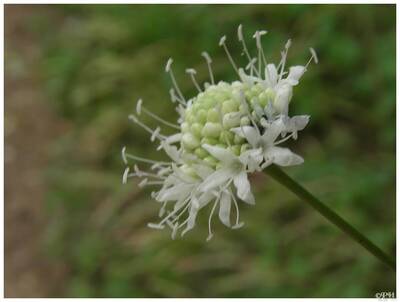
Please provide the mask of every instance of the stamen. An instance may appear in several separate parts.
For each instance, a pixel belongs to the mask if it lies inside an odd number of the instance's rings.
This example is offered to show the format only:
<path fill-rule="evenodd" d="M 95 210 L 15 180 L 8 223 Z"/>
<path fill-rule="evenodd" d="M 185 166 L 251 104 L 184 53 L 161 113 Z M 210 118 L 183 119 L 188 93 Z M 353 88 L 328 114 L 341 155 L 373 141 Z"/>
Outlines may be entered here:
<path fill-rule="evenodd" d="M 151 136 L 150 140 L 153 142 L 157 136 L 158 136 L 161 129 L 159 128 L 161 127 L 157 127 Z"/>
<path fill-rule="evenodd" d="M 213 235 L 211 228 L 211 224 L 212 218 L 213 215 L 219 200 L 217 199 L 216 199 L 213 206 L 211 211 L 210 214 L 208 223 L 209 233 L 208 237 L 207 237 L 206 241 L 208 241 L 212 239 Z"/>
<path fill-rule="evenodd" d="M 142 99 L 139 99 L 136 106 L 136 111 L 139 116 L 141 114 L 141 110 L 142 104 L 143 103 Z"/>
<path fill-rule="evenodd" d="M 233 227 L 232 225 L 232 229 L 239 228 L 244 224 L 243 222 L 239 223 L 239 209 L 238 204 L 234 195 L 230 189 L 229 192 L 233 200 L 234 205 L 236 210 L 236 223 Z"/>
<path fill-rule="evenodd" d="M 156 129 L 154 131 L 142 122 L 135 116 L 132 113 L 128 118 L 140 126 L 151 134 L 153 135 L 153 134 Z M 162 135 L 157 133 L 157 135 L 156 137 L 161 140 L 166 139 L 166 137 Z"/>
<path fill-rule="evenodd" d="M 162 123 L 167 126 L 180 130 L 180 127 L 176 125 L 165 120 L 153 113 L 142 105 L 142 99 L 139 99 L 136 107 L 136 111 L 138 115 L 140 115 L 142 111 L 149 116 L 158 121 Z"/>
<path fill-rule="evenodd" d="M 220 39 L 219 44 L 220 47 L 221 45 L 224 49 L 226 53 L 231 64 L 238 75 L 240 76 L 238 69 L 233 59 L 230 54 L 228 49 L 225 43 L 226 39 L 226 36 L 224 36 Z"/>
<path fill-rule="evenodd" d="M 125 171 L 124 171 L 122 179 L 122 183 L 125 184 L 127 183 L 127 180 L 130 169 L 129 167 L 126 167 Z"/>
<path fill-rule="evenodd" d="M 254 65 L 254 64 L 257 60 L 256 58 L 252 58 L 250 55 L 246 45 L 245 41 L 243 37 L 242 29 L 242 25 L 240 24 L 238 28 L 238 39 L 242 44 L 243 50 L 246 56 L 249 61 L 249 63 L 246 67 L 246 69 L 250 68 L 251 76 L 253 71 L 254 69 L 254 71 L 259 78 L 259 74 L 257 70 Z"/>
<path fill-rule="evenodd" d="M 179 225 L 177 221 L 173 227 L 173 230 L 171 234 L 171 238 L 173 241 L 176 237 L 176 234 L 178 229 L 178 225 Z"/>
<path fill-rule="evenodd" d="M 312 61 L 314 61 L 315 64 L 318 64 L 318 58 L 316 53 L 314 49 L 313 48 L 309 48 L 311 55 L 311 57 L 307 63 L 305 67 L 306 69 L 311 62 Z"/>
<path fill-rule="evenodd" d="M 151 173 L 140 171 L 140 173 L 131 173 L 127 175 L 128 179 L 130 177 L 145 177 L 143 176 L 149 177 L 153 177 L 153 178 L 165 180 L 167 178 L 153 173 Z"/>
<path fill-rule="evenodd" d="M 159 213 L 159 217 L 161 217 L 165 214 L 165 210 L 167 203 L 168 202 L 164 202 L 162 207 L 160 208 Z"/>
<path fill-rule="evenodd" d="M 253 76 L 253 70 L 258 78 L 259 76 L 259 74 L 256 68 L 255 67 L 255 63 L 258 61 L 256 60 L 258 59 L 255 58 L 251 59 L 247 66 L 244 68 L 247 70 L 251 69 L 250 70 L 250 75 Z"/>
<path fill-rule="evenodd" d="M 309 48 L 309 49 L 314 60 L 315 64 L 318 64 L 318 59 L 316 51 L 312 48 Z"/>
<path fill-rule="evenodd" d="M 181 91 L 178 86 L 173 72 L 171 66 L 173 62 L 173 60 L 174 59 L 170 58 L 169 59 L 167 62 L 165 70 L 170 75 L 173 85 L 179 96 L 183 102 L 187 102 L 186 101 Z"/>
<path fill-rule="evenodd" d="M 145 181 L 147 182 L 145 183 L 141 186 L 139 184 L 139 187 L 142 187 L 152 185 L 160 185 L 164 184 L 164 181 Z M 145 179 L 147 180 L 147 178 Z"/>
<path fill-rule="evenodd" d="M 281 80 L 284 74 L 285 65 L 288 52 L 289 49 L 291 45 L 291 39 L 290 39 L 286 42 L 285 46 L 285 50 L 280 54 L 282 54 L 282 58 L 280 63 L 278 67 L 278 70 L 280 65 L 281 67 L 279 78 L 279 82 Z"/>
<path fill-rule="evenodd" d="M 147 225 L 149 228 L 158 229 L 164 229 L 164 225 L 152 223 L 148 223 Z"/>
<path fill-rule="evenodd" d="M 186 107 L 186 103 L 181 100 L 181 99 L 177 97 L 175 93 L 175 89 L 173 88 L 172 87 L 169 91 L 169 95 L 171 99 L 172 103 L 173 103 L 177 102 L 185 107 Z"/>
<path fill-rule="evenodd" d="M 174 222 L 178 220 L 182 215 L 182 214 L 186 212 L 186 211 L 190 205 L 190 202 L 187 202 L 187 204 L 185 206 L 178 209 L 176 210 L 181 212 L 177 215 L 177 216 L 173 218 L 172 222 Z M 188 198 L 190 199 L 193 197 Z"/>
<path fill-rule="evenodd" d="M 124 164 L 128 164 L 128 163 L 125 152 L 126 152 L 126 146 L 124 146 L 121 151 L 121 153 Z"/>
<path fill-rule="evenodd" d="M 262 58 L 265 65 L 266 66 L 267 66 L 267 62 L 265 56 L 261 41 L 261 37 L 269 32 L 262 30 L 260 31 L 256 31 L 254 35 L 253 36 L 256 40 L 257 49 L 258 49 L 260 57 Z M 259 64 L 261 63 L 260 61 Z"/>
<path fill-rule="evenodd" d="M 194 85 L 197 89 L 199 93 L 202 92 L 202 91 L 199 85 L 196 80 L 194 75 L 196 74 L 196 70 L 194 69 L 186 69 L 186 73 L 189 74 Z"/>
<path fill-rule="evenodd" d="M 147 178 L 144 179 L 137 185 L 142 188 L 143 187 L 147 184 L 148 180 Z"/>
<path fill-rule="evenodd" d="M 295 132 L 292 132 L 291 134 L 285 137 L 277 142 L 274 142 L 274 145 L 277 145 L 282 143 L 286 141 L 290 138 L 293 137 Z"/>
<path fill-rule="evenodd" d="M 170 165 L 170 163 L 166 162 L 159 162 L 152 160 L 147 159 L 136 156 L 126 153 L 126 158 L 129 158 L 146 163 L 151 164 L 157 163 L 161 163 L 165 165 Z"/>
<path fill-rule="evenodd" d="M 172 223 L 168 220 L 172 217 L 184 206 L 186 206 L 186 204 L 190 199 L 190 197 L 188 197 L 184 202 L 182 205 L 182 207 L 173 211 L 171 211 L 159 224 L 170 223 Z"/>
<path fill-rule="evenodd" d="M 208 68 L 211 81 L 212 85 L 215 85 L 214 78 L 211 66 L 212 60 L 208 53 L 204 51 L 204 52 L 201 53 L 201 54 L 205 59 L 207 63 Z"/>

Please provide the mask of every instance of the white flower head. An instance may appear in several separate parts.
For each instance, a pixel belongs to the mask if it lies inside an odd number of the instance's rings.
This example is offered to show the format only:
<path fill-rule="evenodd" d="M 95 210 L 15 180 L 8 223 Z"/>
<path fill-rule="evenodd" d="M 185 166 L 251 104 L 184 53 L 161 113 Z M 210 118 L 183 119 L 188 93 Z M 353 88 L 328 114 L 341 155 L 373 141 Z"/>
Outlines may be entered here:
<path fill-rule="evenodd" d="M 299 65 L 286 68 L 286 60 L 291 41 L 287 42 L 281 54 L 281 61 L 276 65 L 267 61 L 262 45 L 261 39 L 268 31 L 257 31 L 254 35 L 258 54 L 254 57 L 248 51 L 241 24 L 238 29 L 238 39 L 248 60 L 246 67 L 238 67 L 228 49 L 226 35 L 220 39 L 219 44 L 225 51 L 229 61 L 238 75 L 238 80 L 231 83 L 220 81 L 216 84 L 212 69 L 212 59 L 208 53 L 203 52 L 211 82 L 200 85 L 196 79 L 196 70 L 189 67 L 186 71 L 198 92 L 197 96 L 187 99 L 183 94 L 175 78 L 172 66 L 173 60 L 169 59 L 164 70 L 170 75 L 172 86 L 170 93 L 171 101 L 177 106 L 176 110 L 179 115 L 177 124 L 166 121 L 146 108 L 141 99 L 137 102 L 136 115 L 129 115 L 130 119 L 150 134 L 150 140 L 158 143 L 158 150 L 164 150 L 170 161 L 155 161 L 130 154 L 123 147 L 122 156 L 124 163 L 128 166 L 130 160 L 150 165 L 150 169 L 147 173 L 139 169 L 137 165 L 126 168 L 123 174 L 123 184 L 131 177 L 144 178 L 138 186 L 160 186 L 158 190 L 152 192 L 152 197 L 161 204 L 159 223 L 148 223 L 149 227 L 162 229 L 166 226 L 172 229 L 171 235 L 174 239 L 179 232 L 183 235 L 195 226 L 198 211 L 210 205 L 208 240 L 212 238 L 212 220 L 214 213 L 218 208 L 218 216 L 223 224 L 234 229 L 244 225 L 239 219 L 239 200 L 252 205 L 256 203 L 248 177 L 253 172 L 260 171 L 271 164 L 286 166 L 302 164 L 303 159 L 286 148 L 277 146 L 289 139 L 297 139 L 299 131 L 303 130 L 309 121 L 309 116 L 305 115 L 289 117 L 289 106 L 293 96 L 293 87 L 297 85 L 312 61 L 318 62 L 314 49 L 310 49 L 311 57 L 306 66 Z M 144 114 L 160 123 L 154 129 L 143 123 L 139 117 Z M 176 130 L 175 134 L 167 136 L 162 134 L 161 125 Z M 231 221 L 232 216 L 236 214 L 235 222 Z"/>

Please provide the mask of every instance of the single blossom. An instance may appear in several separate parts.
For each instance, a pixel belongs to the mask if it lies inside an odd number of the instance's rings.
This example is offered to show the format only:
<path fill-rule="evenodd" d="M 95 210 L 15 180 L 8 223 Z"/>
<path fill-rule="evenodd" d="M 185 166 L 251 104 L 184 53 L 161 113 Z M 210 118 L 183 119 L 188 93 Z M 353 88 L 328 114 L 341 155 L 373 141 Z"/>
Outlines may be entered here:
<path fill-rule="evenodd" d="M 223 224 L 234 229 L 243 226 L 239 218 L 239 200 L 251 205 L 256 204 L 247 175 L 261 170 L 271 164 L 286 166 L 301 164 L 303 160 L 300 156 L 283 147 L 277 147 L 289 139 L 297 139 L 299 131 L 303 130 L 309 121 L 309 115 L 289 116 L 289 105 L 293 96 L 293 88 L 297 85 L 312 61 L 317 62 L 315 51 L 310 47 L 311 57 L 307 64 L 286 68 L 286 59 L 292 40 L 287 41 L 278 65 L 267 61 L 262 45 L 261 38 L 268 33 L 264 31 L 256 31 L 253 36 L 257 47 L 257 53 L 254 58 L 248 50 L 240 24 L 238 31 L 238 38 L 248 62 L 247 66 L 241 67 L 236 64 L 228 49 L 225 35 L 218 44 L 225 50 L 228 59 L 238 76 L 238 80 L 231 83 L 222 81 L 216 82 L 212 69 L 212 60 L 208 53 L 202 52 L 211 80 L 201 85 L 196 79 L 196 70 L 189 68 L 185 70 L 198 93 L 191 98 L 186 98 L 179 87 L 172 68 L 173 60 L 168 59 L 165 70 L 170 76 L 172 84 L 169 94 L 178 114 L 177 124 L 164 120 L 145 107 L 141 99 L 137 102 L 136 113 L 129 116 L 130 120 L 137 124 L 150 134 L 150 141 L 157 143 L 157 149 L 165 152 L 169 161 L 155 161 L 127 153 L 125 146 L 122 151 L 122 158 L 127 167 L 123 174 L 123 184 L 131 177 L 143 178 L 139 186 L 159 186 L 160 188 L 152 192 L 152 197 L 161 204 L 158 223 L 148 223 L 149 227 L 162 229 L 166 226 L 172 230 L 171 235 L 174 239 L 179 231 L 183 235 L 194 228 L 199 210 L 210 207 L 208 226 L 209 230 L 208 240 L 212 238 L 212 219 L 218 208 L 218 217 Z M 152 119 L 160 125 L 154 128 L 143 123 L 140 118 L 143 114 Z M 131 161 L 151 166 L 147 172 L 140 170 L 137 164 L 129 165 Z M 172 135 L 163 135 L 161 126 L 170 128 L 175 131 Z M 236 219 L 234 223 L 230 220 L 236 212 Z"/>

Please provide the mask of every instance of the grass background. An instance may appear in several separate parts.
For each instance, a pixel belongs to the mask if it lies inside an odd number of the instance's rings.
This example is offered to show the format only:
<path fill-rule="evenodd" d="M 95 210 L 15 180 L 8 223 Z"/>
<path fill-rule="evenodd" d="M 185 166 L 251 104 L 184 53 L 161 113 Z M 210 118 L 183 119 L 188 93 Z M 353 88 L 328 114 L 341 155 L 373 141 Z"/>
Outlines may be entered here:
<path fill-rule="evenodd" d="M 313 46 L 319 54 L 320 64 L 311 66 L 295 91 L 291 106 L 291 114 L 311 114 L 311 122 L 290 147 L 306 159 L 302 166 L 284 169 L 291 175 L 388 253 L 395 254 L 395 5 L 69 5 L 51 7 L 54 16 L 42 15 L 39 9 L 24 21 L 37 36 L 43 53 L 38 72 L 50 106 L 68 125 L 67 130 L 50 145 L 51 163 L 43 170 L 49 189 L 45 198 L 48 221 L 42 243 L 47 258 L 68 268 L 57 296 L 78 297 L 375 297 L 376 292 L 395 291 L 395 274 L 317 213 L 268 177 L 257 175 L 252 180 L 257 204 L 253 207 L 240 204 L 244 228 L 232 231 L 214 221 L 215 238 L 207 244 L 207 213 L 203 213 L 196 228 L 182 239 L 171 241 L 167 231 L 158 232 L 147 228 L 146 223 L 157 219 L 158 204 L 151 200 L 148 192 L 140 191 L 135 180 L 124 186 L 120 184 L 124 167 L 119 153 L 123 145 L 138 155 L 160 159 L 165 157 L 155 151 L 144 131 L 128 121 L 128 114 L 134 111 L 136 100 L 142 96 L 147 107 L 168 120 L 176 120 L 174 109 L 168 99 L 169 80 L 164 71 L 164 63 L 171 56 L 175 59 L 174 71 L 185 95 L 192 96 L 196 93 L 183 69 L 190 67 L 197 68 L 199 80 L 207 80 L 207 69 L 199 53 L 206 49 L 213 58 L 216 78 L 233 82 L 235 75 L 218 43 L 220 37 L 226 34 L 228 43 L 238 62 L 244 63 L 236 37 L 237 26 L 242 23 L 248 40 L 257 28 L 270 31 L 263 41 L 267 57 L 276 62 L 287 38 L 292 38 L 293 46 L 289 54 L 289 65 L 303 64 L 309 59 L 308 47 Z"/>

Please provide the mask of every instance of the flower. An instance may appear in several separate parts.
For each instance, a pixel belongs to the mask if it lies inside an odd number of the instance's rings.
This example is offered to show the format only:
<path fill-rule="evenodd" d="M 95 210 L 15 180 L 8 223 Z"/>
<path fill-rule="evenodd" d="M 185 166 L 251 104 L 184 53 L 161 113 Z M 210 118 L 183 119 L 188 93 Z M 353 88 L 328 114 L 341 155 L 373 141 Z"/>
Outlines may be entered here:
<path fill-rule="evenodd" d="M 306 65 L 292 66 L 285 72 L 287 54 L 291 44 L 290 39 L 286 44 L 278 65 L 267 62 L 260 38 L 268 32 L 258 31 L 252 36 L 256 41 L 257 57 L 250 56 L 240 25 L 238 29 L 238 39 L 249 62 L 247 66 L 238 68 L 226 45 L 226 36 L 222 37 L 219 44 L 225 51 L 229 61 L 240 79 L 231 83 L 221 81 L 216 84 L 212 69 L 212 60 L 206 51 L 202 53 L 207 65 L 211 81 L 200 85 L 196 79 L 196 71 L 190 67 L 186 71 L 198 92 L 196 96 L 186 99 L 179 87 L 172 68 L 173 60 L 168 59 L 165 70 L 170 76 L 172 84 L 170 91 L 171 101 L 176 104 L 179 116 L 177 124 L 166 121 L 143 106 L 141 98 L 136 104 L 136 113 L 129 116 L 132 121 L 149 133 L 152 142 L 158 142 L 158 150 L 162 150 L 169 156 L 169 161 L 154 161 L 127 153 L 125 146 L 122 150 L 122 158 L 127 167 L 123 174 L 123 184 L 131 177 L 144 178 L 138 186 L 161 186 L 160 190 L 152 191 L 152 197 L 162 205 L 159 212 L 160 222 L 147 224 L 153 228 L 162 229 L 166 226 L 172 229 L 172 239 L 182 229 L 181 236 L 191 230 L 195 225 L 198 212 L 208 205 L 212 204 L 209 216 L 209 233 L 208 240 L 212 238 L 212 217 L 219 206 L 218 216 L 223 224 L 232 228 L 238 228 L 244 225 L 239 220 L 238 199 L 250 205 L 255 204 L 248 175 L 256 171 L 260 171 L 271 164 L 286 166 L 297 165 L 303 163 L 303 158 L 286 148 L 276 146 L 290 139 L 297 139 L 299 131 L 303 130 L 308 123 L 310 116 L 304 115 L 289 117 L 289 107 L 293 94 L 293 87 L 297 85 L 312 61 L 318 62 L 315 51 L 310 47 L 311 57 Z M 177 132 L 169 136 L 163 135 L 159 126 L 153 129 L 139 119 L 143 113 L 164 126 L 173 129 Z M 132 172 L 128 164 L 130 160 L 150 165 L 150 172 L 144 172 L 135 164 Z M 231 224 L 232 204 L 236 213 L 236 222 Z"/>

